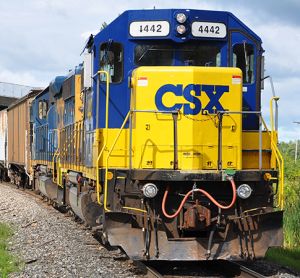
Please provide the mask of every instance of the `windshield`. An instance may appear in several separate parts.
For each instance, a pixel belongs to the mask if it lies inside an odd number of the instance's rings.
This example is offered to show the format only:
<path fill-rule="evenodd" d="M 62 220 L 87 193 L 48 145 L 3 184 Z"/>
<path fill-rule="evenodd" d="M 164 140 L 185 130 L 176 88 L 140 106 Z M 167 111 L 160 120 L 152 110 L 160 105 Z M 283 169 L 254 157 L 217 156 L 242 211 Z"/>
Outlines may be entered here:
<path fill-rule="evenodd" d="M 172 65 L 173 62 L 174 50 L 171 45 L 138 45 L 135 49 L 135 64 L 139 66 L 167 66 Z"/>
<path fill-rule="evenodd" d="M 221 66 L 221 46 L 205 43 L 201 43 L 201 45 L 197 44 L 183 44 L 174 46 L 169 44 L 145 44 L 137 45 L 135 49 L 134 58 L 135 64 L 139 66 L 169 66 L 174 65 L 176 60 L 176 65 L 193 66 Z"/>

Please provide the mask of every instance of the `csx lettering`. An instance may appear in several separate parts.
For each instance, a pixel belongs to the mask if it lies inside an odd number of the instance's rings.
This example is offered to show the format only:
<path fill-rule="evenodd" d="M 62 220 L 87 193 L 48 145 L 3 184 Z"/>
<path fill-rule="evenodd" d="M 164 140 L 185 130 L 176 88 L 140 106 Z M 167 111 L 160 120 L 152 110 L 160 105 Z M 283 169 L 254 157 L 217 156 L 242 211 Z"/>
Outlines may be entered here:
<path fill-rule="evenodd" d="M 171 84 L 167 84 L 159 88 L 155 96 L 155 103 L 158 110 L 168 111 L 179 110 L 183 107 L 183 113 L 187 115 L 195 115 L 199 114 L 201 110 L 205 110 L 211 113 L 215 113 L 216 110 L 219 111 L 224 109 L 220 102 L 220 99 L 224 93 L 229 92 L 229 86 L 212 85 L 189 84 L 184 89 L 182 84 L 175 85 Z M 174 103 L 174 105 L 169 107 L 165 106 L 162 101 L 163 97 L 167 93 L 172 93 L 176 96 L 183 96 L 185 100 L 190 103 Z M 197 98 L 201 96 L 201 93 L 205 93 L 209 99 L 209 103 L 202 109 L 202 104 L 199 98 Z"/>

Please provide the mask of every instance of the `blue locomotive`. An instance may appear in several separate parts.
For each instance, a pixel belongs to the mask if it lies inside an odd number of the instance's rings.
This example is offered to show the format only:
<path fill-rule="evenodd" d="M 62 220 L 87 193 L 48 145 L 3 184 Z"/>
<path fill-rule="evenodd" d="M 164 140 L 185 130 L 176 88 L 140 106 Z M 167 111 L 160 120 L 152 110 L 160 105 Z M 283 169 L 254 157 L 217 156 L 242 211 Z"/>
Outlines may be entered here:
<path fill-rule="evenodd" d="M 263 74 L 263 51 L 261 39 L 235 16 L 227 12 L 179 9 L 161 10 L 138 10 L 126 11 L 96 35 L 89 38 L 85 46 L 84 61 L 65 76 L 58 76 L 42 92 L 37 95 L 31 105 L 32 141 L 32 167 L 30 173 L 33 187 L 58 205 L 69 209 L 100 234 L 105 243 L 120 246 L 132 259 L 165 260 L 192 260 L 223 259 L 234 260 L 262 257 L 270 246 L 282 246 L 283 180 L 283 161 L 277 147 L 277 134 L 273 121 L 269 131 L 261 115 L 261 86 Z"/>

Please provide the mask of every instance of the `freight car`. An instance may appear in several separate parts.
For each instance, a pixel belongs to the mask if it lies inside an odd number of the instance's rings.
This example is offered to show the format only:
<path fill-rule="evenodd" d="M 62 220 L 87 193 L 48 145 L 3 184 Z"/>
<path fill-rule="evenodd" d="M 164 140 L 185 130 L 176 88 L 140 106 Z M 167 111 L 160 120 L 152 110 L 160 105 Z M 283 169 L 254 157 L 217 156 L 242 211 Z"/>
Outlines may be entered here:
<path fill-rule="evenodd" d="M 271 129 L 268 130 L 261 113 L 261 88 L 263 77 L 263 51 L 261 39 L 235 16 L 227 12 L 170 9 L 166 10 L 140 10 L 126 11 L 95 36 L 91 35 L 85 46 L 84 63 L 76 67 L 66 76 L 58 76 L 32 101 L 31 118 L 33 130 L 31 172 L 33 186 L 59 206 L 68 208 L 100 234 L 104 243 L 119 246 L 133 259 L 148 260 L 194 260 L 221 259 L 236 260 L 262 257 L 270 246 L 280 246 L 282 242 L 283 190 L 283 161 L 277 146 L 277 132 L 275 126 L 272 105 L 278 98 L 271 98 Z"/>
<path fill-rule="evenodd" d="M 30 186 L 32 181 L 31 181 L 29 173 L 31 166 L 31 153 L 30 148 L 33 134 L 32 133 L 32 129 L 30 123 L 30 110 L 31 102 L 36 94 L 41 90 L 38 89 L 31 89 L 29 93 L 15 102 L 7 108 L 7 123 L 8 127 L 7 138 L 7 160 L 8 174 L 10 181 L 18 186 L 26 187 L 26 185 Z"/>
<path fill-rule="evenodd" d="M 17 100 L 17 98 L 4 96 L 0 96 L 0 180 L 8 181 L 7 162 L 7 110 L 8 106 L 12 104 L 13 102 Z"/>

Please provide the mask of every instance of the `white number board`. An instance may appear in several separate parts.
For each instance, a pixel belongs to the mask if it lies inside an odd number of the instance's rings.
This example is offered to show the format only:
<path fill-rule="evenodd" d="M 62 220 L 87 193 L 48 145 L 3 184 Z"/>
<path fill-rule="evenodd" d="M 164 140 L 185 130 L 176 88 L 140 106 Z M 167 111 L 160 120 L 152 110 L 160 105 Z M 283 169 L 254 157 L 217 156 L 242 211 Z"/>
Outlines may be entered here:
<path fill-rule="evenodd" d="M 226 25 L 222 23 L 206 22 L 193 22 L 192 25 L 192 35 L 195 37 L 217 38 L 225 38 L 227 34 Z"/>
<path fill-rule="evenodd" d="M 145 37 L 156 36 L 163 37 L 169 35 L 170 29 L 170 25 L 168 21 L 136 21 L 138 22 L 133 22 L 131 23 L 129 28 L 129 32 L 132 37 Z"/>

